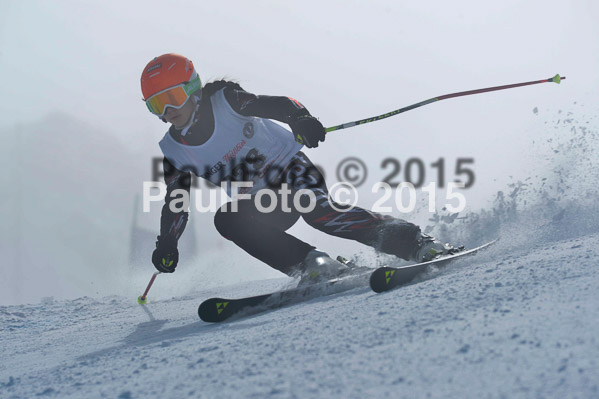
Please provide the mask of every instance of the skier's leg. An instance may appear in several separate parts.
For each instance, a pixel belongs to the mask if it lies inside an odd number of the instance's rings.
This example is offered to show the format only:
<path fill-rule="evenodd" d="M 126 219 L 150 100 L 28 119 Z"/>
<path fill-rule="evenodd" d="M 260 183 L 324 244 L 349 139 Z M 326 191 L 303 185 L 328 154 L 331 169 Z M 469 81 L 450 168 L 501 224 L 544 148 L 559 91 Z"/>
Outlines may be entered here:
<path fill-rule="evenodd" d="M 314 193 L 316 198 L 316 207 L 311 212 L 301 214 L 307 223 L 317 229 L 331 235 L 354 240 L 372 247 L 379 251 L 395 255 L 407 260 L 412 258 L 417 242 L 420 237 L 420 228 L 415 225 L 404 220 L 373 212 L 357 207 L 351 208 L 330 202 L 323 176 L 304 154 L 300 152 L 294 159 L 285 176 L 286 182 L 296 190 L 304 188 L 308 189 Z M 307 196 L 302 196 L 302 203 L 308 200 Z"/>
<path fill-rule="evenodd" d="M 420 231 L 419 227 L 404 220 L 381 215 L 356 207 L 346 212 L 332 209 L 329 202 L 323 202 L 325 208 L 318 208 L 313 212 L 303 215 L 305 221 L 315 228 L 328 234 L 347 239 L 351 239 L 372 247 L 379 251 L 397 256 L 406 260 L 411 259 Z"/>
<path fill-rule="evenodd" d="M 299 264 L 314 247 L 284 232 L 299 219 L 300 215 L 296 212 L 283 212 L 278 206 L 273 212 L 265 213 L 261 212 L 255 207 L 254 198 L 250 199 L 237 201 L 238 209 L 236 213 L 231 210 L 232 202 L 225 204 L 215 215 L 214 222 L 217 229 L 222 236 L 230 240 L 251 255 L 285 274 L 292 274 L 295 265 Z"/>

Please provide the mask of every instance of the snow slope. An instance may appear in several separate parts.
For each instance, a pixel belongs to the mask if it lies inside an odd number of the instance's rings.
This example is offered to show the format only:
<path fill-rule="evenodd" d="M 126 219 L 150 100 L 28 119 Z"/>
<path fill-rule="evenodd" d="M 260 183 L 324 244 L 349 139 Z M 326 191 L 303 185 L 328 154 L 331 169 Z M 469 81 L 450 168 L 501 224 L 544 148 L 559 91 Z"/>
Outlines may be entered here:
<path fill-rule="evenodd" d="M 195 314 L 200 301 L 213 296 L 240 296 L 264 293 L 290 284 L 287 278 L 250 282 L 241 265 L 204 268 L 182 268 L 173 276 L 159 276 L 144 307 L 134 302 L 151 275 L 147 269 L 120 276 L 129 283 L 120 296 L 55 301 L 49 298 L 36 305 L 0 306 L 0 398 L 56 397 L 61 398 L 312 398 L 332 397 L 355 398 L 599 398 L 599 271 L 599 237 L 598 168 L 599 134 L 584 124 L 570 119 L 555 122 L 556 133 L 535 137 L 534 156 L 537 166 L 498 193 L 490 209 L 459 215 L 433 215 L 431 233 L 471 247 L 500 235 L 501 241 L 474 257 L 461 259 L 445 268 L 433 270 L 412 284 L 384 294 L 374 294 L 367 287 L 222 324 L 203 324 Z M 391 256 L 370 258 L 362 256 L 362 264 L 373 265 L 392 260 Z M 204 261 L 219 264 L 217 258 Z"/>
<path fill-rule="evenodd" d="M 0 398 L 58 397 L 67 398 L 107 397 L 112 398 L 197 398 L 236 397 L 259 398 L 327 397 L 538 398 L 599 398 L 599 290 L 599 249 L 599 233 L 514 250 L 507 239 L 475 257 L 459 261 L 443 269 L 431 271 L 418 282 L 385 294 L 375 294 L 364 288 L 223 324 L 209 324 L 199 321 L 195 313 L 200 300 L 216 295 L 234 295 L 263 292 L 286 283 L 282 279 L 198 292 L 190 296 L 154 301 L 146 306 L 136 305 L 134 298 L 112 297 L 96 300 L 88 298 L 0 308 L 2 361 L 0 368 Z M 160 290 L 160 280 L 169 278 L 161 275 L 154 289 Z"/>

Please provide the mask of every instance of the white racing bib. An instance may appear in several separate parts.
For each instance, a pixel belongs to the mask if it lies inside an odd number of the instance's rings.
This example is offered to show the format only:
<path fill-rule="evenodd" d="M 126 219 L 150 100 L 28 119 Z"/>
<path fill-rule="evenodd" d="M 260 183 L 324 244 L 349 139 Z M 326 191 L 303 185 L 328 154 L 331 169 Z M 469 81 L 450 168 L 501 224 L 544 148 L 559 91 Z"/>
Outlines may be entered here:
<path fill-rule="evenodd" d="M 164 156 L 179 170 L 193 173 L 219 186 L 224 181 L 253 181 L 252 188 L 240 189 L 239 192 L 253 194 L 264 187 L 284 170 L 294 156 L 303 146 L 294 141 L 293 134 L 281 126 L 268 119 L 244 116 L 234 111 L 225 98 L 223 88 L 210 97 L 214 116 L 214 132 L 208 141 L 198 146 L 184 145 L 174 140 L 168 132 L 159 143 Z M 227 184 L 227 194 L 231 197 L 231 185 Z"/>

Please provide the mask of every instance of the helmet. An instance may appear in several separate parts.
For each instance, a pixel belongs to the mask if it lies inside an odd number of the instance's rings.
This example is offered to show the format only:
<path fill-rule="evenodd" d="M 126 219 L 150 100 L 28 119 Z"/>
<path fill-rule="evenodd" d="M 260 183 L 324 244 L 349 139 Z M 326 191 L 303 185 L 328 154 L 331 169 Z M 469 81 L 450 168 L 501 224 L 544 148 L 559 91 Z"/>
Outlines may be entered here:
<path fill-rule="evenodd" d="M 155 94 L 176 85 L 182 84 L 198 78 L 198 75 L 194 68 L 192 61 L 183 56 L 176 54 L 170 53 L 156 57 L 146 65 L 141 76 L 141 89 L 145 101 Z"/>

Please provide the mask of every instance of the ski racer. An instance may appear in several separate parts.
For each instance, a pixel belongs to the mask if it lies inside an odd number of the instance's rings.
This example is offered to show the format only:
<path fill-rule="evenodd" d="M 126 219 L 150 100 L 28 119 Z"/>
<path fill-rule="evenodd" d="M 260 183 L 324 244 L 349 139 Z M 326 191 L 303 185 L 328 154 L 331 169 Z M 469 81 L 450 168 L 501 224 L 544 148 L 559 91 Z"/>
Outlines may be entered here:
<path fill-rule="evenodd" d="M 324 252 L 286 232 L 301 216 L 312 228 L 337 237 L 354 240 L 405 260 L 426 261 L 449 251 L 453 248 L 422 233 L 419 227 L 409 222 L 356 207 L 351 208 L 331 201 L 322 175 L 301 149 L 316 147 L 325 140 L 325 127 L 299 102 L 289 97 L 257 95 L 245 91 L 237 83 L 221 80 L 203 85 L 192 61 L 178 54 L 165 54 L 151 60 L 143 69 L 141 83 L 143 97 L 150 112 L 171 125 L 159 145 L 164 155 L 163 164 L 167 193 L 161 215 L 160 231 L 151 261 L 159 272 L 171 273 L 175 271 L 179 258 L 177 244 L 188 221 L 188 211 L 175 212 L 171 209 L 172 193 L 178 188 L 190 192 L 191 172 L 216 185 L 226 184 L 231 197 L 231 182 L 251 182 L 251 187 L 243 188 L 250 198 L 234 200 L 221 207 L 214 216 L 214 223 L 219 233 L 252 256 L 287 275 L 302 277 L 302 281 L 318 281 L 332 278 L 345 273 L 347 266 L 331 258 Z M 271 189 L 278 197 L 275 209 L 268 212 L 258 209 L 254 197 L 262 189 Z M 300 204 L 282 200 L 280 189 L 285 182 L 292 194 L 308 189 L 312 195 L 302 194 Z M 269 196 L 261 196 L 263 207 L 269 207 Z M 305 211 L 309 202 L 316 200 L 316 205 L 309 211 Z M 286 123 L 291 131 L 272 121 Z"/>

